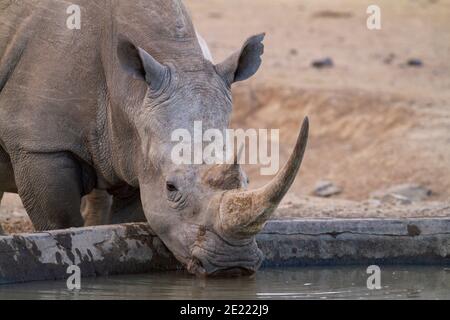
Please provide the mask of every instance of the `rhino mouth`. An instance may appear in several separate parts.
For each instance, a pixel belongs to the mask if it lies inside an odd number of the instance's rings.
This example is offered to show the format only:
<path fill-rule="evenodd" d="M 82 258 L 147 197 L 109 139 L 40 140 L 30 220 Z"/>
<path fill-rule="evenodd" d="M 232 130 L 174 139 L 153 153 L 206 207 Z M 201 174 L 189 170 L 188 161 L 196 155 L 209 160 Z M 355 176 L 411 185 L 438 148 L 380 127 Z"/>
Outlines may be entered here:
<path fill-rule="evenodd" d="M 263 255 L 261 251 L 258 247 L 254 238 L 243 241 L 237 241 L 231 242 L 223 238 L 213 231 L 208 231 L 203 241 L 195 243 L 191 251 L 191 258 L 186 267 L 190 273 L 200 276 L 215 277 L 228 277 L 249 276 L 255 273 L 259 268 L 263 260 Z"/>
<path fill-rule="evenodd" d="M 223 269 L 216 271 L 209 275 L 209 277 L 219 278 L 234 277 L 249 277 L 255 274 L 255 270 L 252 270 L 244 268 L 238 267 L 234 267 L 236 268 L 231 268 Z"/>
<path fill-rule="evenodd" d="M 210 261 L 205 259 L 201 260 L 197 257 L 193 257 L 188 265 L 187 269 L 190 273 L 200 277 L 219 278 L 236 277 L 251 276 L 256 273 L 261 263 L 260 261 L 256 261 L 254 265 L 250 266 L 239 265 L 239 263 L 232 263 L 237 266 L 225 266 L 217 265 Z"/>

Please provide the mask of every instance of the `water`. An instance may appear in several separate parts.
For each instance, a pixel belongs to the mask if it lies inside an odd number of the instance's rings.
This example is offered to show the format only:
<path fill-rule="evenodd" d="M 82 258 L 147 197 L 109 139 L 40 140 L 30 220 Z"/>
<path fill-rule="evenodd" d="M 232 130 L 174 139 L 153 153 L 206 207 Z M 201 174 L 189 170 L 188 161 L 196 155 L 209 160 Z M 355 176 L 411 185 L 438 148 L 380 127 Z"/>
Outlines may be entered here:
<path fill-rule="evenodd" d="M 65 281 L 39 282 L 0 286 L 0 299 L 160 299 L 450 299 L 450 269 L 442 267 L 420 267 L 416 266 L 402 267 L 381 267 L 381 290 L 368 290 L 366 284 L 368 276 L 364 267 L 330 267 L 267 269 L 259 271 L 253 278 L 215 279 L 199 279 L 182 272 L 155 273 L 142 275 L 122 276 L 88 279 L 82 279 L 82 291 L 72 292 L 67 290 Z"/>

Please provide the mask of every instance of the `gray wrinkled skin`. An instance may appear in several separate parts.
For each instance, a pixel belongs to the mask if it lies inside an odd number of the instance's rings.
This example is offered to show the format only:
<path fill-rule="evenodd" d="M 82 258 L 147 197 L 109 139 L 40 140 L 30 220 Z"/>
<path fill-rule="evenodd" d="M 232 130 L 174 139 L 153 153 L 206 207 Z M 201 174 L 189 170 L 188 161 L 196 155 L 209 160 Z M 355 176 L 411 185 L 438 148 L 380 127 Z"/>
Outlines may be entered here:
<path fill-rule="evenodd" d="M 112 215 L 116 211 L 123 215 L 129 208 L 140 209 L 141 205 L 151 227 L 178 259 L 193 273 L 207 275 L 223 270 L 253 272 L 259 267 L 262 257 L 253 237 L 234 237 L 222 234 L 217 226 L 219 213 L 213 195 L 243 186 L 245 179 L 239 168 L 198 165 L 174 166 L 169 155 L 173 144 L 170 140 L 172 131 L 181 127 L 193 131 L 193 121 L 202 121 L 204 130 L 211 128 L 222 130 L 227 129 L 232 110 L 231 83 L 249 78 L 256 72 L 261 63 L 263 35 L 251 37 L 241 49 L 221 64 L 215 65 L 204 58 L 191 21 L 183 5 L 177 0 L 92 1 L 88 0 L 72 1 L 81 6 L 82 30 L 69 30 L 66 26 L 68 2 L 53 0 L 0 1 L 0 192 L 18 192 L 36 229 L 43 230 L 82 226 L 84 221 L 80 212 L 80 199 L 94 190 L 106 191 L 114 197 Z M 94 202 L 85 204 L 93 211 L 103 204 Z"/>
<path fill-rule="evenodd" d="M 3 235 L 5 235 L 5 233 L 0 223 L 0 236 Z M 0 192 L 0 204 L 2 199 L 3 195 L 3 192 Z"/>

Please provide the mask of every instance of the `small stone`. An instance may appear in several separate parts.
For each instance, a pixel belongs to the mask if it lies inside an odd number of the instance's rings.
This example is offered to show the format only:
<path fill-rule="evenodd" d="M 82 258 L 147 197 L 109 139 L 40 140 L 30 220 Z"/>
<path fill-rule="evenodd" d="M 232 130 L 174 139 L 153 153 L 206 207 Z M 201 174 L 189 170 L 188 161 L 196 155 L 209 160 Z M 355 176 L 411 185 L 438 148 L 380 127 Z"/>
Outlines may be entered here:
<path fill-rule="evenodd" d="M 413 224 L 411 224 L 407 226 L 407 231 L 409 236 L 414 237 L 418 236 L 422 233 L 421 232 L 420 228 Z"/>
<path fill-rule="evenodd" d="M 388 194 L 384 196 L 379 200 L 382 202 L 382 203 L 395 205 L 408 205 L 412 203 L 412 201 L 406 197 L 396 194 Z"/>
<path fill-rule="evenodd" d="M 323 18 L 342 19 L 347 19 L 353 17 L 353 14 L 350 12 L 344 12 L 328 10 L 322 10 L 324 11 L 319 11 L 314 13 L 313 16 L 315 18 Z"/>
<path fill-rule="evenodd" d="M 370 199 L 365 202 L 363 202 L 369 206 L 376 207 L 380 207 L 382 204 L 382 202 L 378 199 Z"/>
<path fill-rule="evenodd" d="M 290 55 L 295 56 L 299 55 L 298 54 L 298 50 L 294 48 L 293 48 L 289 51 Z"/>
<path fill-rule="evenodd" d="M 319 181 L 316 185 L 314 191 L 314 195 L 320 197 L 330 197 L 334 195 L 340 194 L 343 190 L 331 182 L 329 181 Z"/>
<path fill-rule="evenodd" d="M 327 68 L 331 68 L 334 66 L 334 62 L 333 61 L 331 58 L 323 58 L 325 59 L 314 60 L 312 63 L 312 67 L 319 69 Z"/>
<path fill-rule="evenodd" d="M 395 54 L 391 53 L 388 56 L 383 59 L 383 62 L 386 64 L 391 64 L 394 60 L 396 58 Z"/>
<path fill-rule="evenodd" d="M 373 193 L 369 196 L 373 199 L 381 200 L 384 203 L 388 202 L 392 202 L 404 204 L 408 204 L 412 202 L 423 201 L 430 196 L 431 196 L 432 192 L 431 190 L 427 188 L 417 184 L 401 184 L 389 188 L 385 190 L 379 190 Z"/>
<path fill-rule="evenodd" d="M 219 12 L 210 12 L 208 16 L 210 17 L 208 18 L 216 19 L 220 19 L 222 18 L 222 14 Z"/>
<path fill-rule="evenodd" d="M 411 67 L 421 67 L 423 66 L 423 62 L 419 59 L 410 59 L 407 61 L 407 65 Z"/>

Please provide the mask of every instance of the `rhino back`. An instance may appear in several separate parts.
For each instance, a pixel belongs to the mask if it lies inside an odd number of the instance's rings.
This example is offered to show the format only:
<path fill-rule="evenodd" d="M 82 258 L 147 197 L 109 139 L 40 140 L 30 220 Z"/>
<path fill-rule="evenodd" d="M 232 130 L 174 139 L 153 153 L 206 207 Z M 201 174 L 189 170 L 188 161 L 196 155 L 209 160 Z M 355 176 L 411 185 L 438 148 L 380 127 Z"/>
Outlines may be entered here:
<path fill-rule="evenodd" d="M 66 11 L 68 4 L 62 1 L 40 0 L 26 0 L 24 1 L 9 1 L 9 6 L 0 12 L 0 35 L 3 45 L 1 49 L 2 58 L 0 64 L 0 138 L 9 151 L 20 150 L 43 152 L 71 151 L 84 158 L 89 158 L 88 151 L 85 142 L 96 118 L 96 110 L 102 78 L 98 46 L 95 39 L 98 35 L 99 26 L 95 18 L 95 12 L 84 15 L 86 27 L 79 30 L 70 30 L 66 25 L 67 15 Z"/>

